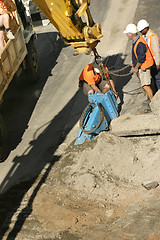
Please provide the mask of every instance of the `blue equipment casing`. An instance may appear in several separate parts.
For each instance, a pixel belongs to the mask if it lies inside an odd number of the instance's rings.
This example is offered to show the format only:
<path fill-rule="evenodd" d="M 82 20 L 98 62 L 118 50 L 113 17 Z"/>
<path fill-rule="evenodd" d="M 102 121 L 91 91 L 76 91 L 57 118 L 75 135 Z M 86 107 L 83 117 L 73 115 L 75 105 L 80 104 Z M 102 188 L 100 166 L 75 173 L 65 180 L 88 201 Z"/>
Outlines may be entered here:
<path fill-rule="evenodd" d="M 91 103 L 88 107 L 85 113 L 83 120 L 83 125 L 79 130 L 76 138 L 75 145 L 81 144 L 85 142 L 87 140 L 93 140 L 95 137 L 97 135 L 102 131 L 107 129 L 111 120 L 118 117 L 118 105 L 112 90 L 107 91 L 105 94 L 96 92 L 93 94 L 90 93 L 88 96 Z M 100 118 L 102 118 L 103 116 L 103 118 L 101 122 L 99 127 L 98 123 L 100 122 Z M 99 110 L 104 110 L 102 111 Z"/>

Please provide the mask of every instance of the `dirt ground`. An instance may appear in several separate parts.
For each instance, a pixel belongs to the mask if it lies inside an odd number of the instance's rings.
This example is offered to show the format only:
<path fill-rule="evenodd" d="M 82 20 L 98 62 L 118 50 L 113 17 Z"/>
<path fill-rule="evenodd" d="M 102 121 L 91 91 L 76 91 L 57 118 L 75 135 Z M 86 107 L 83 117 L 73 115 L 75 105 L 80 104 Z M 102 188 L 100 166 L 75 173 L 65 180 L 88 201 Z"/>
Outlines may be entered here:
<path fill-rule="evenodd" d="M 19 192 L 15 187 L 10 195 L 16 194 L 18 196 L 22 195 L 22 188 L 26 193 L 22 198 L 21 204 L 13 203 L 11 205 L 12 210 L 8 216 L 1 229 L 1 239 L 15 239 L 20 240 L 40 239 L 87 240 L 97 240 L 97 238 L 104 240 L 117 240 L 121 239 L 128 240 L 132 239 L 139 240 L 160 240 L 160 224 L 159 220 L 160 214 L 160 194 L 159 187 L 149 190 L 145 189 L 141 183 L 145 181 L 160 181 L 159 176 L 159 162 L 160 156 L 159 149 L 160 141 L 160 136 L 152 136 L 128 138 L 119 137 L 115 136 L 110 133 L 103 132 L 93 141 L 84 143 L 83 145 L 75 146 L 73 141 L 70 145 L 63 143 L 56 152 L 52 164 L 49 163 L 31 187 L 26 191 L 27 187 L 32 183 L 25 183 L 19 186 Z M 1 204 L 6 200 L 1 199 Z M 2 209 L 1 222 L 3 214 Z"/>
<path fill-rule="evenodd" d="M 39 200 L 35 202 L 35 210 L 42 222 L 46 224 L 46 229 L 52 231 L 58 229 L 64 232 L 68 231 L 72 234 L 76 234 L 79 239 L 138 239 L 160 239 L 158 222 L 159 214 L 158 206 L 159 204 L 159 189 L 153 189 L 149 191 L 143 188 L 142 182 L 149 180 L 155 181 L 159 180 L 159 136 L 135 138 L 120 138 L 108 133 L 102 133 L 94 143 L 87 143 L 77 149 L 72 143 L 66 150 L 66 151 L 60 162 L 58 162 L 55 171 L 51 174 L 58 180 L 54 183 L 56 186 L 51 185 L 46 194 L 45 185 L 40 196 Z M 48 197 L 54 195 L 54 197 L 48 201 Z M 51 210 L 53 205 L 54 212 Z M 49 220 L 47 225 L 47 219 Z"/>
<path fill-rule="evenodd" d="M 39 220 L 46 230 L 55 234 L 59 239 L 72 239 L 71 236 L 67 237 L 63 234 L 67 233 L 73 235 L 73 239 L 84 239 L 86 240 L 99 238 L 103 240 L 110 239 L 160 239 L 159 224 L 159 198 L 160 194 L 159 189 L 146 190 L 141 183 L 148 180 L 154 181 L 159 180 L 159 136 L 136 138 L 120 138 L 108 133 L 102 133 L 94 143 L 87 143 L 83 146 L 76 147 L 72 144 L 68 146 L 65 153 L 60 162 L 56 162 L 56 167 L 51 175 L 52 180 L 49 178 L 38 194 L 39 196 L 34 203 L 34 211 Z M 53 179 L 57 180 L 53 184 Z"/>

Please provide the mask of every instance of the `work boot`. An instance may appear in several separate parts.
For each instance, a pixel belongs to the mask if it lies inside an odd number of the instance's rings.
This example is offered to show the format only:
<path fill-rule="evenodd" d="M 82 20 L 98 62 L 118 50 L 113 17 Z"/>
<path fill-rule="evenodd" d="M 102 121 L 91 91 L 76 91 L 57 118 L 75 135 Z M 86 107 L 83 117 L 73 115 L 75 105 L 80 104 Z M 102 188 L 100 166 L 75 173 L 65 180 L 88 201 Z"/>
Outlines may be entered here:
<path fill-rule="evenodd" d="M 152 100 L 146 99 L 145 102 L 144 100 L 142 104 L 145 105 L 149 105 L 151 101 Z"/>
<path fill-rule="evenodd" d="M 12 33 L 10 29 L 7 33 L 7 38 L 10 39 L 15 39 L 14 35 Z"/>
<path fill-rule="evenodd" d="M 141 114 L 150 113 L 152 112 L 150 107 L 149 104 L 143 104 L 139 109 L 139 113 Z"/>

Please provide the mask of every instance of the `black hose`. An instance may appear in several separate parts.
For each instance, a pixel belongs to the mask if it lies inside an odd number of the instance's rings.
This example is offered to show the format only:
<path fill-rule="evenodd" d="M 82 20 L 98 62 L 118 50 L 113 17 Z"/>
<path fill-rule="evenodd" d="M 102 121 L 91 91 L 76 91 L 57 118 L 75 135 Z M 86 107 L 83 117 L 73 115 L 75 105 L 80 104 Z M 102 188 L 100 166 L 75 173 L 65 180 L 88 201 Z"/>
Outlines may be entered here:
<path fill-rule="evenodd" d="M 99 109 L 100 114 L 100 118 L 98 123 L 96 127 L 94 129 L 90 130 L 86 130 L 84 129 L 85 125 L 84 127 L 84 121 L 88 110 L 89 111 L 93 111 L 93 110 L 88 108 L 93 108 L 93 109 L 97 106 L 96 105 L 95 103 L 89 103 L 85 109 L 84 110 L 80 118 L 80 126 L 81 130 L 85 133 L 90 134 L 97 130 L 100 126 L 102 123 L 104 119 L 104 111 L 103 107 L 101 103 L 97 103 L 97 105 Z M 92 106 L 93 104 L 94 106 L 94 107 Z"/>

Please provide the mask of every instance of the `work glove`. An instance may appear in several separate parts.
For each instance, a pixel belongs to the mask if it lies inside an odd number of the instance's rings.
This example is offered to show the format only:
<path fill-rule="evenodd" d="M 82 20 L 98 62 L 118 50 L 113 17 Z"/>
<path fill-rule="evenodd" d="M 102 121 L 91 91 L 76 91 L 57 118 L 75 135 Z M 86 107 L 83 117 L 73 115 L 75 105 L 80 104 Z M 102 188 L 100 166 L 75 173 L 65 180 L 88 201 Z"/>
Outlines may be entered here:
<path fill-rule="evenodd" d="M 160 71 L 160 65 L 156 65 L 157 70 Z"/>

